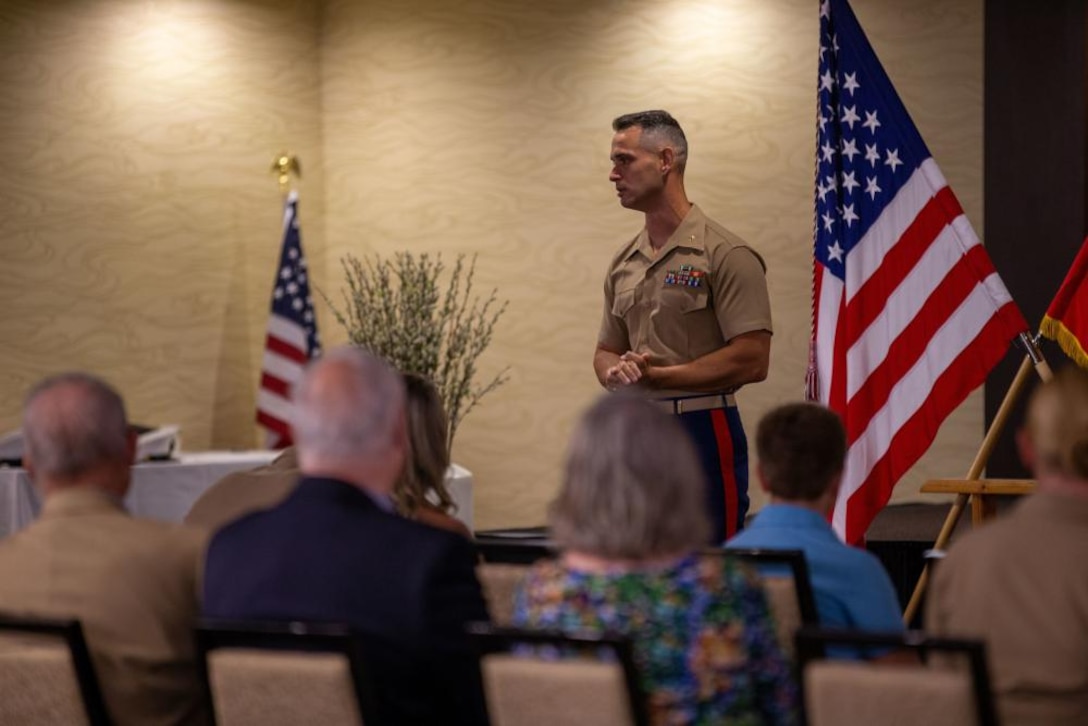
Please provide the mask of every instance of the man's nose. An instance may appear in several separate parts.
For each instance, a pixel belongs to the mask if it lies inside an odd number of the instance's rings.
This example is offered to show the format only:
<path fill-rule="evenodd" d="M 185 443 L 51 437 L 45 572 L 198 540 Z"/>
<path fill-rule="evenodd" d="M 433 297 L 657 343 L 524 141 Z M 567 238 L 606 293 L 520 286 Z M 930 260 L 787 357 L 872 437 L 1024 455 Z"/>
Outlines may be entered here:
<path fill-rule="evenodd" d="M 609 175 L 609 179 L 613 182 L 618 181 L 621 177 L 616 167 L 613 167 Z"/>

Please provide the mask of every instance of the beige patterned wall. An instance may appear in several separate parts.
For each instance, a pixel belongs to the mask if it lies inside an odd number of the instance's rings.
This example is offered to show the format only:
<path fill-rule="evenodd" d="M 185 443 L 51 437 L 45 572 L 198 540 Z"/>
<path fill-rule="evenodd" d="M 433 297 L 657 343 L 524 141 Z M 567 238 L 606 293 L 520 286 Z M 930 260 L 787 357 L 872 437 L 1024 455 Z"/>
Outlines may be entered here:
<path fill-rule="evenodd" d="M 45 371 L 74 367 L 96 369 L 122 386 L 137 421 L 182 423 L 187 448 L 250 446 L 256 440 L 251 419 L 271 272 L 277 251 L 279 193 L 265 171 L 275 151 L 289 147 L 304 160 L 303 237 L 318 285 L 335 293 L 342 253 L 413 251 L 479 254 L 477 277 L 482 291 L 496 286 L 511 305 L 482 364 L 485 375 L 511 365 L 511 381 L 465 420 L 454 457 L 475 472 L 478 527 L 539 524 L 558 482 L 563 447 L 576 414 L 599 392 L 589 364 L 598 323 L 603 268 L 616 247 L 640 227 L 639 216 L 618 208 L 607 180 L 611 117 L 648 107 L 667 107 L 685 123 L 692 149 L 687 189 L 702 208 L 751 242 L 768 259 L 776 328 L 770 379 L 740 395 L 749 430 L 767 406 L 800 397 L 808 337 L 814 95 L 817 20 L 814 0 L 556 0 L 542 4 L 514 0 L 296 1 L 0 1 L 0 148 L 6 166 L 0 178 L 0 231 L 7 267 L 0 361 L 0 429 L 14 428 L 24 388 Z M 982 223 L 982 0 L 855 0 L 856 12 L 972 221 Z M 981 434 L 981 397 L 973 397 L 946 426 L 925 463 L 899 488 L 908 497 L 925 478 L 965 471 Z M 344 339 L 322 309 L 323 338 Z"/>
<path fill-rule="evenodd" d="M 628 0 L 624 2 L 469 0 L 417 0 L 409 5 L 341 0 L 327 4 L 322 61 L 327 195 L 326 222 L 329 261 L 347 251 L 479 253 L 480 280 L 512 301 L 483 365 L 488 372 L 510 364 L 513 379 L 465 422 L 456 446 L 455 457 L 475 472 L 477 524 L 487 526 L 539 524 L 557 484 L 563 447 L 576 414 L 600 391 L 589 366 L 599 319 L 603 269 L 618 245 L 640 228 L 640 217 L 619 207 L 607 179 L 611 117 L 652 106 L 669 108 L 685 125 L 691 145 L 687 187 L 695 202 L 762 251 L 769 263 L 776 329 L 770 380 L 741 393 L 742 410 L 751 428 L 768 405 L 801 397 L 808 336 L 817 11 L 813 0 Z M 980 1 L 925 0 L 907 5 L 889 0 L 857 0 L 859 14 L 972 220 L 981 221 L 982 10 Z M 957 475 L 967 467 L 981 427 L 981 402 L 976 397 L 950 422 L 927 465 L 903 485 L 906 493 L 932 474 Z"/>
<path fill-rule="evenodd" d="M 155 2 L 6 0 L 0 4 L 0 133 L 3 167 L 0 177 L 0 227 L 6 283 L 1 289 L 0 431 L 16 427 L 23 390 L 42 374 L 70 368 L 90 368 L 122 388 L 133 420 L 149 423 L 180 423 L 186 448 L 252 447 L 256 441 L 252 423 L 259 356 L 282 219 L 279 191 L 268 170 L 275 152 L 288 145 L 309 162 L 305 195 L 311 209 L 303 243 L 321 249 L 321 188 L 317 10 L 305 1 L 229 2 L 162 0 Z"/>

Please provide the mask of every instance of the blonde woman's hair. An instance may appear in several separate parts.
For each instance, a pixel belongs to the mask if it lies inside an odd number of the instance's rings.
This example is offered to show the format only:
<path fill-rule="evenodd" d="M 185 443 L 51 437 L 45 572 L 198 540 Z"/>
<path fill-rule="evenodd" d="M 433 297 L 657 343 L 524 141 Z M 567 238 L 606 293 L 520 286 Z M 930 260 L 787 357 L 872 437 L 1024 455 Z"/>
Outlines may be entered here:
<path fill-rule="evenodd" d="M 425 502 L 448 515 L 457 508 L 445 485 L 445 476 L 450 463 L 450 455 L 447 443 L 448 420 L 439 395 L 435 387 L 428 379 L 413 373 L 403 374 L 407 395 L 407 421 L 410 449 L 410 453 L 403 472 L 394 489 L 394 498 L 400 511 L 406 515 L 413 515 Z"/>
<path fill-rule="evenodd" d="M 657 409 L 650 401 L 624 394 L 606 394 L 581 417 L 568 449 L 563 486 L 549 509 L 553 538 L 559 546 L 607 558 L 639 560 L 674 554 L 704 546 L 710 538 L 710 524 L 706 510 L 704 475 L 691 440 L 675 418 Z"/>

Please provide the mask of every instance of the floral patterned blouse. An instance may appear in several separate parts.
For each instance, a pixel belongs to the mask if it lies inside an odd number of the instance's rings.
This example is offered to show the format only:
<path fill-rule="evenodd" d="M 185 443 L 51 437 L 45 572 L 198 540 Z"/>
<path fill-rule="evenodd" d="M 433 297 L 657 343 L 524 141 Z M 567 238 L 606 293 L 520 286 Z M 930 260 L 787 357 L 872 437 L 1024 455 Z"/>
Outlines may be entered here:
<path fill-rule="evenodd" d="M 692 554 L 666 569 L 595 574 L 576 570 L 554 560 L 541 561 L 531 569 L 516 596 L 514 623 L 526 627 L 618 633 L 631 637 L 653 725 L 708 724 L 737 726 L 791 724 L 796 721 L 797 693 L 789 665 L 779 647 L 762 589 L 751 574 L 731 560 L 718 556 Z"/>

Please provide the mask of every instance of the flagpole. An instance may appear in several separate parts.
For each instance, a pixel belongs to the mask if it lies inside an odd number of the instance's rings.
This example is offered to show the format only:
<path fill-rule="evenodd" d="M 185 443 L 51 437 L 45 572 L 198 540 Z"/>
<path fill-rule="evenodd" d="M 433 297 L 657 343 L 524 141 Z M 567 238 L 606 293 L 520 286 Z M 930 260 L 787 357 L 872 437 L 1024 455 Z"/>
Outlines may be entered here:
<path fill-rule="evenodd" d="M 988 430 L 965 479 L 969 481 L 978 481 L 1017 401 L 1032 372 L 1033 368 L 1043 382 L 1051 381 L 1053 374 L 1035 340 L 1025 332 L 1020 334 L 1020 342 L 1027 352 Z M 968 494 L 957 495 L 932 549 L 941 550 L 945 548 L 968 500 Z M 919 578 L 903 616 L 904 623 L 909 625 L 918 610 L 929 579 L 929 563 L 927 562 Z"/>
<path fill-rule="evenodd" d="M 266 433 L 265 445 L 269 448 L 281 448 L 291 445 L 289 390 L 301 377 L 305 362 L 320 353 L 320 344 L 310 290 L 309 275 L 303 251 L 297 213 L 298 197 L 291 178 L 301 179 L 301 169 L 298 157 L 285 151 L 273 158 L 270 171 L 276 176 L 283 196 L 280 250 L 273 287 L 256 403 L 256 422 Z"/>

